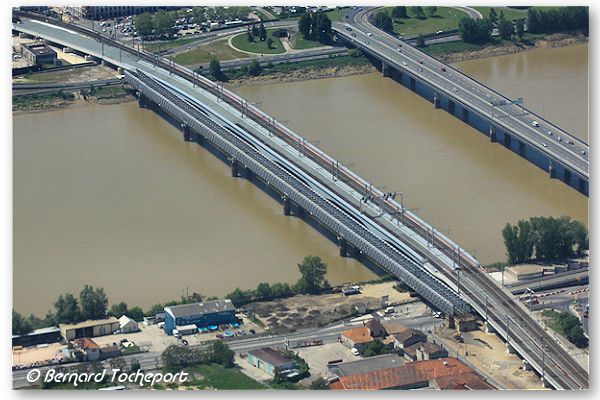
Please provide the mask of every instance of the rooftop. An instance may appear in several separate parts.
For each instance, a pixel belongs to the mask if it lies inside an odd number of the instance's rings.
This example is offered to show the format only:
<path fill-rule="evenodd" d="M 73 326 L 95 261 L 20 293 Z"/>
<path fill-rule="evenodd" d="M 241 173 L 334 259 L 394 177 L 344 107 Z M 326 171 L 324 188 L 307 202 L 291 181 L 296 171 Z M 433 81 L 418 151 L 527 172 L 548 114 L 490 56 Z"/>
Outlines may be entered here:
<path fill-rule="evenodd" d="M 393 335 L 396 339 L 397 340 L 402 343 L 411 338 L 418 335 L 424 336 L 424 334 L 420 331 L 405 327 L 405 329 L 397 332 L 393 334 Z"/>
<path fill-rule="evenodd" d="M 485 386 L 486 389 L 495 389 L 469 367 L 454 358 L 442 358 L 442 359 L 418 361 L 396 367 L 381 369 L 366 373 L 349 376 L 343 376 L 329 385 L 330 389 L 339 390 L 379 390 L 410 386 L 417 383 L 434 381 L 443 388 L 452 388 L 457 385 L 463 385 L 467 387 Z"/>
<path fill-rule="evenodd" d="M 116 317 L 105 318 L 107 319 L 93 320 L 89 320 L 75 324 L 59 324 L 60 329 L 68 330 L 73 329 L 78 329 L 91 327 L 100 325 L 109 324 L 114 324 L 119 322 Z"/>
<path fill-rule="evenodd" d="M 28 333 L 20 335 L 15 335 L 11 336 L 14 338 L 19 337 L 33 336 L 46 334 L 53 333 L 59 333 L 60 329 L 57 327 L 47 327 L 43 328 L 40 328 Z"/>
<path fill-rule="evenodd" d="M 208 314 L 230 311 L 235 311 L 233 304 L 228 298 L 224 300 L 217 300 L 200 303 L 194 303 L 165 307 L 165 312 L 170 313 L 175 318 L 185 317 L 197 315 Z"/>
<path fill-rule="evenodd" d="M 290 362 L 290 359 L 286 357 L 279 352 L 272 349 L 273 348 L 266 347 L 250 351 L 247 353 L 252 355 L 258 359 L 272 365 L 276 367 L 280 365 L 286 364 Z"/>
<path fill-rule="evenodd" d="M 369 327 L 359 327 L 348 330 L 342 332 L 342 335 L 346 337 L 356 344 L 368 343 L 374 340 L 370 333 Z"/>
<path fill-rule="evenodd" d="M 37 55 L 52 53 L 56 54 L 56 52 L 45 43 L 43 42 L 33 42 L 35 43 L 30 43 L 24 44 L 21 46 L 27 49 L 33 53 Z"/>
<path fill-rule="evenodd" d="M 377 370 L 394 367 L 405 364 L 405 360 L 396 353 L 392 353 L 367 358 L 354 361 L 345 362 L 329 366 L 329 372 L 338 376 L 348 376 L 371 372 Z"/>
<path fill-rule="evenodd" d="M 76 344 L 83 349 L 98 349 L 100 346 L 90 338 L 78 338 L 74 340 L 75 345 Z"/>

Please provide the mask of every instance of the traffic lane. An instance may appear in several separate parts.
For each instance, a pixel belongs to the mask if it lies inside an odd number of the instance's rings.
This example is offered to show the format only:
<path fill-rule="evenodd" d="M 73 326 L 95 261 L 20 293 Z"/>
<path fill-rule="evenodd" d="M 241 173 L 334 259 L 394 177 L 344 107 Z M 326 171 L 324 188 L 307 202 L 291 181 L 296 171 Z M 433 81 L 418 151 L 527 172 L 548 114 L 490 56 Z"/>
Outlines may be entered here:
<path fill-rule="evenodd" d="M 473 88 L 473 83 L 479 86 L 483 90 L 490 93 L 494 96 L 502 96 L 497 98 L 503 100 L 508 100 L 506 98 L 481 84 L 473 79 L 468 77 L 463 74 L 457 74 L 455 78 L 464 82 L 470 82 Z M 375 34 L 373 37 L 385 43 L 389 46 L 396 46 L 399 45 L 393 41 L 396 40 L 399 44 L 401 41 L 384 34 Z M 410 47 L 405 48 L 405 53 L 414 56 L 422 56 L 422 54 L 417 50 Z M 571 135 L 559 128 L 551 124 L 547 124 L 547 128 L 557 130 L 565 136 L 570 137 Z M 440 68 L 446 66 L 444 64 L 434 58 L 431 58 Z M 369 26 L 364 24 L 360 24 L 364 29 L 370 32 Z M 546 122 L 543 121 L 543 124 L 546 128 Z M 529 122 L 533 122 L 532 118 Z"/>
<path fill-rule="evenodd" d="M 491 105 L 486 101 L 482 102 L 480 98 L 465 90 L 456 86 L 452 86 L 453 82 L 444 75 L 440 80 L 440 74 L 431 72 L 420 74 L 414 70 L 414 66 L 410 65 L 404 61 L 401 68 L 407 69 L 415 74 L 428 79 L 438 84 L 440 87 L 449 91 L 453 89 L 457 98 L 477 108 L 481 112 L 485 110 L 481 109 L 487 107 L 491 109 Z M 581 173 L 585 176 L 587 164 L 581 161 L 579 157 L 574 158 L 566 154 L 573 151 L 567 148 L 567 153 L 559 154 L 565 150 L 560 144 L 554 143 L 549 144 L 545 137 L 540 133 L 535 130 L 529 132 L 538 136 L 534 143 L 540 148 L 551 149 L 554 157 L 566 160 L 574 165 L 575 169 L 579 168 Z M 386 47 L 377 46 L 371 42 L 374 36 L 369 36 L 364 34 L 362 38 L 356 37 L 357 41 L 364 39 L 366 44 L 379 53 L 388 58 L 388 62 L 395 63 L 394 57 L 400 56 L 410 59 L 404 52 L 392 52 Z M 522 129 L 523 127 L 530 128 L 528 121 L 519 121 L 521 126 L 510 124 L 513 128 Z M 507 117 L 512 118 L 511 114 L 504 112 Z M 419 67 L 420 72 L 425 72 L 425 69 Z M 419 64 L 427 68 L 427 63 Z M 366 41 L 369 41 L 368 45 Z"/>

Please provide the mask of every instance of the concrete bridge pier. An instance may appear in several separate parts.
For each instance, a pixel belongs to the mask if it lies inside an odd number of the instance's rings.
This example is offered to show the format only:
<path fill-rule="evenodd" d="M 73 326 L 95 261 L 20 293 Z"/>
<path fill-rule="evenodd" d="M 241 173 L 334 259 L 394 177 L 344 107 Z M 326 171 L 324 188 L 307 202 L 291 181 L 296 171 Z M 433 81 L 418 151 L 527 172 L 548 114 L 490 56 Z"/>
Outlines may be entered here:
<path fill-rule="evenodd" d="M 381 67 L 382 75 L 383 77 L 387 77 L 389 76 L 389 72 L 388 69 L 390 68 L 383 60 L 382 63 L 382 69 Z"/>
<path fill-rule="evenodd" d="M 490 124 L 489 134 L 490 140 L 490 142 L 497 142 L 496 128 L 495 126 Z"/>
<path fill-rule="evenodd" d="M 453 115 L 454 115 L 455 111 L 455 104 L 452 100 L 448 100 L 448 112 Z"/>
<path fill-rule="evenodd" d="M 504 146 L 510 149 L 512 141 L 512 137 L 508 134 L 505 131 L 504 138 Z"/>
<path fill-rule="evenodd" d="M 415 91 L 416 91 L 416 80 L 412 77 L 410 77 L 409 80 L 409 84 L 410 90 Z"/>
<path fill-rule="evenodd" d="M 348 247 L 347 240 L 343 237 L 338 237 L 339 251 L 341 257 L 347 257 L 348 253 Z"/>
<path fill-rule="evenodd" d="M 140 108 L 149 108 L 151 107 L 151 103 L 149 99 L 142 94 L 140 91 L 136 92 L 138 100 L 138 104 Z"/>
<path fill-rule="evenodd" d="M 578 188 L 581 193 L 585 192 L 585 188 L 586 182 L 583 178 L 579 177 L 578 178 Z"/>
<path fill-rule="evenodd" d="M 462 119 L 463 121 L 468 123 L 469 119 L 469 111 L 465 108 L 463 108 L 462 113 Z"/>
<path fill-rule="evenodd" d="M 515 353 L 515 349 L 514 348 L 510 343 L 507 343 L 505 344 L 506 348 L 508 354 L 513 354 Z"/>
<path fill-rule="evenodd" d="M 450 329 L 454 329 L 456 328 L 454 316 L 450 315 L 448 317 L 447 323 L 447 327 Z"/>
<path fill-rule="evenodd" d="M 554 161 L 555 160 L 550 159 L 549 162 L 548 170 L 550 178 L 552 179 L 556 178 L 556 165 Z"/>
<path fill-rule="evenodd" d="M 525 154 L 525 143 L 524 143 L 521 141 L 519 141 L 519 155 L 524 156 Z"/>
<path fill-rule="evenodd" d="M 523 366 L 523 370 L 527 371 L 531 371 L 533 368 L 531 364 L 526 360 L 522 360 Z"/>
<path fill-rule="evenodd" d="M 489 322 L 485 322 L 484 324 L 485 332 L 489 334 L 495 333 L 495 330 Z"/>
<path fill-rule="evenodd" d="M 252 171 L 246 166 L 244 166 L 240 168 L 239 172 L 240 176 L 248 180 L 251 180 L 252 176 Z"/>
<path fill-rule="evenodd" d="M 191 131 L 188 125 L 184 123 L 182 123 L 181 126 L 183 132 L 184 140 L 185 141 L 187 142 L 192 141 L 191 135 Z"/>
<path fill-rule="evenodd" d="M 441 108 L 441 96 L 436 92 L 434 92 L 434 98 L 433 100 L 434 108 L 437 109 Z"/>
<path fill-rule="evenodd" d="M 563 179 L 565 183 L 569 184 L 571 180 L 571 171 L 565 168 L 564 170 L 564 174 Z"/>
<path fill-rule="evenodd" d="M 284 196 L 282 197 L 283 207 L 283 211 L 284 215 L 288 216 L 291 215 L 291 203 L 290 199 L 286 196 Z"/>
<path fill-rule="evenodd" d="M 232 160 L 231 163 L 231 176 L 234 177 L 239 177 L 239 172 L 240 166 L 237 160 Z"/>

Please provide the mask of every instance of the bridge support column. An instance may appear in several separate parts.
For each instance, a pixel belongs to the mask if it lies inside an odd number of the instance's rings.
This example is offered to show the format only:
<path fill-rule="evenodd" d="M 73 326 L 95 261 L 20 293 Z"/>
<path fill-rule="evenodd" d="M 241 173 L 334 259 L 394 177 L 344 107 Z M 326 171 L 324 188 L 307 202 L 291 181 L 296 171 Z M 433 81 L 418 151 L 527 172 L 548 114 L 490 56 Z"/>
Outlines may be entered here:
<path fill-rule="evenodd" d="M 540 378 L 541 380 L 541 384 L 543 388 L 548 388 L 549 386 L 549 385 L 548 381 L 544 378 Z"/>
<path fill-rule="evenodd" d="M 583 178 L 579 177 L 578 178 L 578 188 L 580 192 L 585 192 L 586 182 Z"/>
<path fill-rule="evenodd" d="M 339 249 L 339 253 L 341 257 L 347 257 L 347 253 L 348 247 L 346 239 L 342 237 L 338 237 Z"/>
<path fill-rule="evenodd" d="M 506 343 L 505 346 L 508 354 L 513 354 L 515 353 L 515 349 L 514 348 L 510 343 Z"/>
<path fill-rule="evenodd" d="M 571 179 L 571 171 L 570 171 L 565 168 L 564 170 L 564 174 L 563 179 L 565 183 L 569 183 Z"/>
<path fill-rule="evenodd" d="M 494 333 L 495 333 L 495 330 L 489 322 L 484 322 L 485 332 L 489 334 Z"/>
<path fill-rule="evenodd" d="M 468 122 L 469 120 L 469 111 L 467 109 L 463 108 L 462 111 L 462 119 L 464 122 Z"/>
<path fill-rule="evenodd" d="M 231 163 L 231 176 L 234 177 L 239 177 L 239 168 L 240 168 L 239 164 L 236 160 L 232 160 Z"/>
<path fill-rule="evenodd" d="M 533 369 L 530 363 L 526 360 L 522 360 L 523 366 L 523 370 L 527 371 L 531 371 Z"/>
<path fill-rule="evenodd" d="M 382 60 L 382 75 L 383 77 L 387 77 L 389 76 L 389 72 L 388 70 L 389 66 L 384 62 Z"/>
<path fill-rule="evenodd" d="M 524 143 L 520 141 L 519 142 L 519 155 L 524 156 L 525 152 L 525 143 Z"/>
<path fill-rule="evenodd" d="M 240 168 L 240 176 L 248 180 L 251 180 L 252 176 L 252 171 L 247 167 L 245 166 Z"/>
<path fill-rule="evenodd" d="M 150 108 L 150 102 L 141 92 L 137 92 L 138 102 L 139 107 L 142 108 Z"/>
<path fill-rule="evenodd" d="M 409 84 L 410 90 L 415 91 L 416 91 L 416 80 L 414 78 L 410 77 L 409 78 Z"/>
<path fill-rule="evenodd" d="M 550 158 L 549 163 L 548 170 L 550 178 L 552 179 L 556 178 L 556 167 L 555 162 L 551 159 Z"/>
<path fill-rule="evenodd" d="M 441 96 L 436 92 L 434 92 L 434 98 L 433 100 L 434 108 L 437 109 L 441 108 Z"/>
<path fill-rule="evenodd" d="M 185 139 L 183 140 L 187 142 L 192 141 L 191 135 L 191 131 L 188 125 L 184 123 L 181 124 L 184 138 Z"/>
<path fill-rule="evenodd" d="M 448 112 L 453 115 L 454 115 L 455 111 L 455 104 L 452 100 L 448 100 Z"/>
<path fill-rule="evenodd" d="M 504 137 L 504 145 L 508 148 L 512 147 L 511 146 L 512 138 L 509 134 L 505 132 Z"/>
<path fill-rule="evenodd" d="M 453 316 L 449 314 L 447 322 L 447 327 L 450 329 L 454 329 L 456 328 L 455 324 L 455 320 Z"/>
<path fill-rule="evenodd" d="M 288 216 L 291 215 L 291 203 L 290 199 L 286 196 L 284 196 L 282 197 L 283 207 L 283 211 L 284 215 Z"/>
<path fill-rule="evenodd" d="M 495 126 L 490 124 L 489 134 L 490 140 L 490 142 L 496 142 L 497 140 L 496 132 L 496 128 Z"/>

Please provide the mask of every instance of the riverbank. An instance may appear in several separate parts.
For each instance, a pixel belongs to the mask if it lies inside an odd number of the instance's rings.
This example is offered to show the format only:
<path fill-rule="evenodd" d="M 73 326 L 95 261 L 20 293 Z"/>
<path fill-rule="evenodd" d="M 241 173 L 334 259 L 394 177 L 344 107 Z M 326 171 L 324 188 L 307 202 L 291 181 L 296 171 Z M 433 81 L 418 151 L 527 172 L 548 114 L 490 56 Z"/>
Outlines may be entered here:
<path fill-rule="evenodd" d="M 570 34 L 564 33 L 557 33 L 539 38 L 533 38 L 519 42 L 503 41 L 499 44 L 490 46 L 485 46 L 471 45 L 461 42 L 454 42 L 443 44 L 426 46 L 423 50 L 433 56 L 446 63 L 455 63 L 463 61 L 473 60 L 512 54 L 542 48 L 556 48 L 579 44 L 587 43 L 589 38 L 583 35 Z"/>
<path fill-rule="evenodd" d="M 12 107 L 13 115 L 47 112 L 61 110 L 87 102 L 104 105 L 117 104 L 134 101 L 135 97 L 131 94 L 129 90 L 121 86 L 106 87 L 90 90 L 72 92 L 66 91 L 58 91 L 45 93 L 16 96 L 13 97 Z"/>
<path fill-rule="evenodd" d="M 234 88 L 244 86 L 258 86 L 279 83 L 299 82 L 309 80 L 332 78 L 364 74 L 370 73 L 376 70 L 374 66 L 368 63 L 357 65 L 343 65 L 320 67 L 311 67 L 301 68 L 286 72 L 282 71 L 276 72 L 269 72 L 256 76 L 247 76 L 229 80 L 225 85 L 229 88 Z"/>

